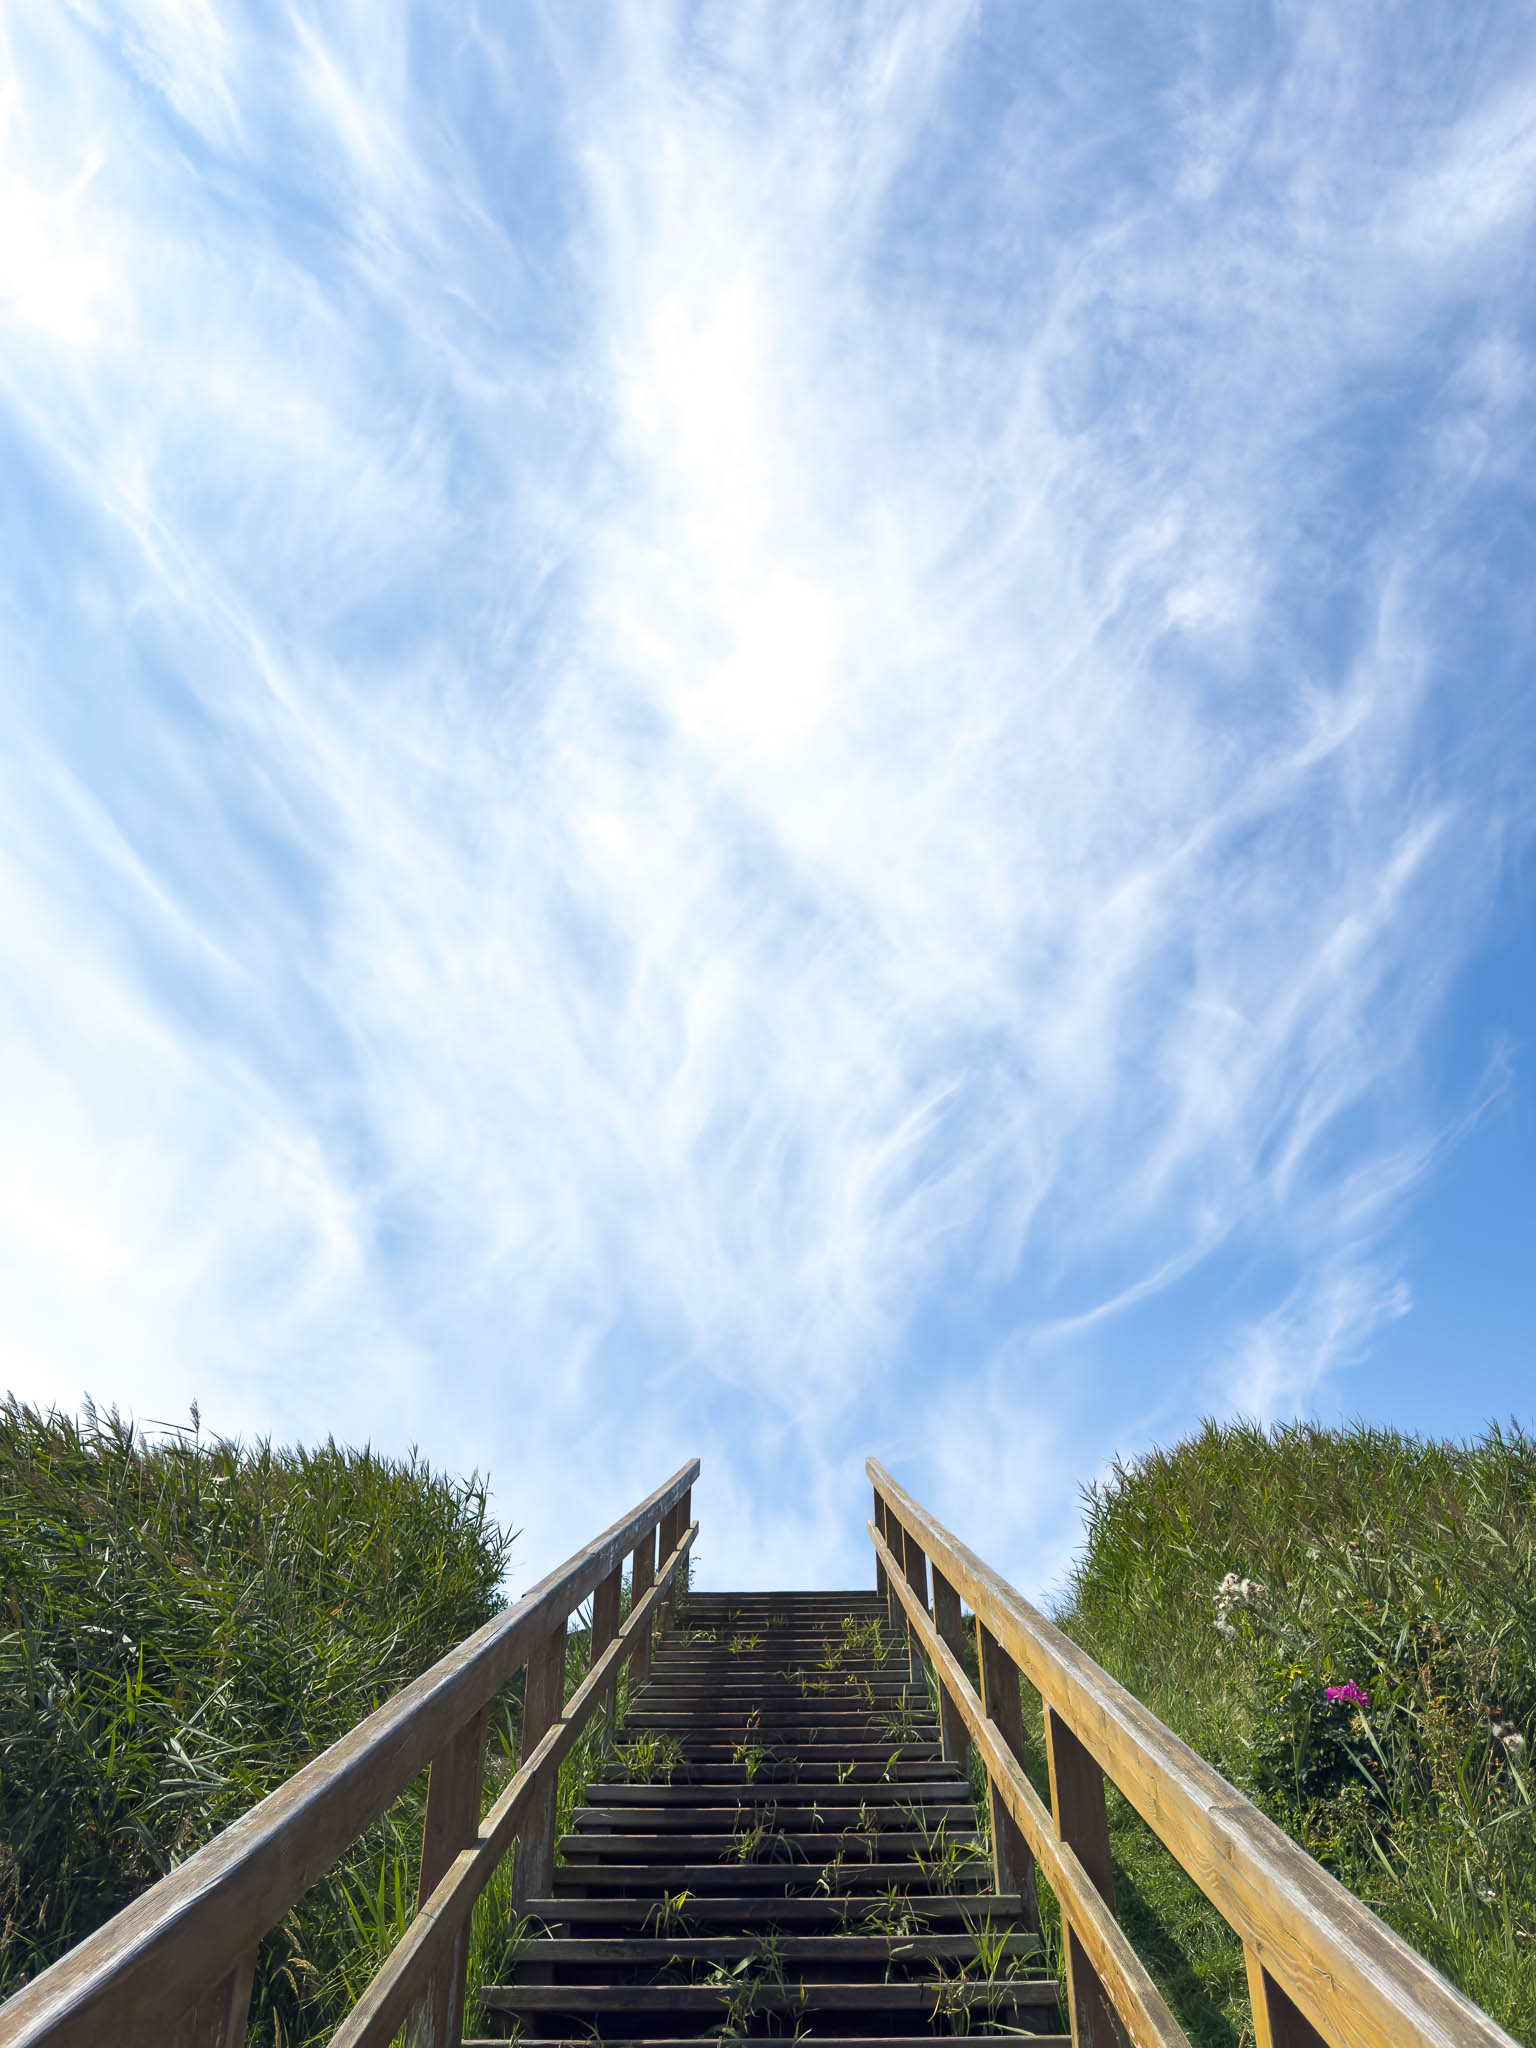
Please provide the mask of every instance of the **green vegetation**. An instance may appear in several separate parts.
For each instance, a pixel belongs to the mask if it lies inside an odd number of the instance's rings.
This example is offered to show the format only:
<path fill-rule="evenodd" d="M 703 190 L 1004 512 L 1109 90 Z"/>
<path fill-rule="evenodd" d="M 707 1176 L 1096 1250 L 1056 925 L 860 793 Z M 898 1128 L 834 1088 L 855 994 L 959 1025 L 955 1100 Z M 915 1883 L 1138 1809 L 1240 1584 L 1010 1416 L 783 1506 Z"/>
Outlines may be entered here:
<path fill-rule="evenodd" d="M 414 1457 L 402 1463 L 330 1444 L 311 1453 L 206 1440 L 194 1428 L 149 1441 L 114 1416 L 46 1417 L 9 1400 L 0 1411 L 0 1995 L 13 1988 L 111 1915 L 496 1612 L 510 1538 L 490 1519 L 483 1483 L 441 1478 Z M 262 1945 L 253 2010 L 252 2040 L 297 2043 L 327 2034 L 400 1930 L 414 1905 L 424 1779 L 389 1811 Z M 514 1744 L 516 1700 L 506 1698 L 494 1716 L 487 1798 L 504 1782 Z M 486 1898 L 474 1934 L 493 1967 L 507 1938 L 505 1899 Z"/>
<path fill-rule="evenodd" d="M 1521 2041 L 1536 2042 L 1536 1828 L 1529 1763 L 1536 1726 L 1536 1446 L 1516 1429 L 1455 1446 L 1359 1426 L 1341 1431 L 1210 1424 L 1185 1444 L 1141 1458 L 1087 1493 L 1087 1546 L 1057 1620 L 1083 1646 Z M 1131 1811 L 1112 1795 L 1111 1820 L 1121 1918 L 1195 2041 L 1232 2048 L 1252 2040 L 1240 1946 Z M 1045 1786 L 1044 1757 L 1029 1758 L 1036 1785 Z M 1040 1723 L 1026 1698 L 1026 1728 Z"/>

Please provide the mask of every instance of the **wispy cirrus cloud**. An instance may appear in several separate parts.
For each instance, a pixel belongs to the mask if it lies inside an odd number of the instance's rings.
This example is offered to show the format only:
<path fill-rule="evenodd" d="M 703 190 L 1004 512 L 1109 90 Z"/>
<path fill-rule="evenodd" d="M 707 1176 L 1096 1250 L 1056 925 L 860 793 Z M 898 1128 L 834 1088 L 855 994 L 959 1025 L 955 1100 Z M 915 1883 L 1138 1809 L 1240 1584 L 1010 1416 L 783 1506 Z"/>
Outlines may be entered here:
<path fill-rule="evenodd" d="M 878 1448 L 1028 1575 L 1058 1566 L 1079 1481 L 1149 1418 L 1303 1401 L 1407 1305 L 1390 1228 L 1463 1105 L 1426 1085 L 1420 1056 L 1526 826 L 1518 524 L 1532 417 L 1520 256 L 1534 191 L 1518 94 L 1533 51 L 1406 32 L 1390 60 L 1320 10 L 1244 46 L 1216 18 L 1181 45 L 1059 12 L 1030 31 L 990 7 L 423 12 L 300 8 L 281 19 L 211 1 L 11 20 L 6 31 L 0 353 L 8 550 L 0 639 L 12 702 L 4 874 L 11 1356 L 24 1391 L 171 1409 L 194 1393 L 224 1426 L 419 1439 L 441 1460 L 488 1463 L 541 1564 L 692 1447 L 710 1459 L 715 1579 L 858 1571 L 862 1453 Z M 1134 1319 L 1177 1291 L 1185 1341 L 1150 1365 Z"/>

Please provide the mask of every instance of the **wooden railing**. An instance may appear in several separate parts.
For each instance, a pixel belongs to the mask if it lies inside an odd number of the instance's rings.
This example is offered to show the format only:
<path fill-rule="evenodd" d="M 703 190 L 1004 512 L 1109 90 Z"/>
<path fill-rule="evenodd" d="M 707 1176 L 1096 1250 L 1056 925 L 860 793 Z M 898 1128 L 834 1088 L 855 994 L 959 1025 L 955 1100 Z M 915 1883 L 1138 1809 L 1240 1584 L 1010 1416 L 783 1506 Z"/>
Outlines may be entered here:
<path fill-rule="evenodd" d="M 1104 1783 L 1111 1780 L 1244 1942 L 1257 2048 L 1514 2048 L 1511 2039 L 1235 1789 L 908 1495 L 876 1461 L 870 1459 L 877 1582 L 936 1671 L 944 1755 L 959 1762 L 974 1741 L 989 1774 L 995 1889 L 1020 1893 L 1031 1916 L 1037 1866 L 1060 1904 L 1072 2035 L 1079 2047 L 1188 2048 L 1187 2040 L 1116 1920 Z M 1049 1810 L 1024 1774 L 1019 1673 L 1041 1694 L 1051 1799 Z M 962 1661 L 962 1601 L 974 1616 L 981 1691 L 972 1688 Z"/>
<path fill-rule="evenodd" d="M 652 1622 L 673 1591 L 698 1529 L 691 1519 L 691 1488 L 700 1466 L 694 1459 L 633 1510 L 13 1997 L 0 2011 L 0 2048 L 239 2048 L 243 2042 L 259 1941 L 420 1773 L 430 1767 L 416 1914 L 334 2039 L 332 2048 L 384 2048 L 415 2013 L 415 2048 L 457 2048 L 460 2036 L 470 1911 L 515 1840 L 514 1907 L 551 1889 L 558 1765 L 596 1710 L 611 1718 L 621 1666 L 648 1664 Z M 490 1704 L 519 1668 L 526 1671 L 519 1768 L 483 1819 L 480 1815 L 483 1750 Z M 569 1616 L 590 1596 L 593 1600 L 590 1669 L 568 1703 L 563 1698 Z M 619 1627 L 625 1556 L 632 1557 L 630 1614 Z"/>

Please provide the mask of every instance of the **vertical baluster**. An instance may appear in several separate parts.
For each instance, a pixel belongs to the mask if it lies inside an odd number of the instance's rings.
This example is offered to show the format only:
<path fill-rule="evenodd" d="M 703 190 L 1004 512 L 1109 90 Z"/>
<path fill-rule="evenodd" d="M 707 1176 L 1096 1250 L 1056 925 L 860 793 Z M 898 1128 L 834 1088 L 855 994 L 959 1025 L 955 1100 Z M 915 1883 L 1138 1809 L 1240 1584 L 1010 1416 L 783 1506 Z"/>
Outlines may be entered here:
<path fill-rule="evenodd" d="M 249 2009 L 257 1955 L 254 1949 L 231 1968 L 219 1982 L 201 1995 L 195 2006 L 185 2013 L 170 2034 L 171 2048 L 244 2048 L 249 2022 Z"/>
<path fill-rule="evenodd" d="M 513 1878 L 513 1918 L 526 1913 L 530 1900 L 549 1896 L 553 1877 L 553 1838 L 558 1774 L 551 1768 L 540 1774 L 540 1782 L 519 1835 Z M 563 1709 L 567 1622 L 563 1617 L 529 1659 L 525 1675 L 525 1694 L 520 1759 L 524 1763 Z"/>
<path fill-rule="evenodd" d="M 875 1561 L 876 1587 L 877 1594 L 887 1602 L 888 1611 L 891 1597 L 885 1565 L 877 1553 Z M 872 1489 L 873 1499 L 873 1521 L 878 1534 L 885 1536 L 884 1504 L 877 1487 Z"/>
<path fill-rule="evenodd" d="M 1068 1726 L 1051 1708 L 1046 1708 L 1045 1723 L 1053 1811 L 1059 1838 L 1073 1848 L 1093 1884 L 1113 1912 L 1115 1903 L 1102 1769 Z M 1070 1926 L 1067 1930 L 1069 2006 L 1075 2048 L 1117 2048 L 1119 2038 L 1102 1984 Z"/>
<path fill-rule="evenodd" d="M 622 1595 L 622 1560 L 599 1584 L 594 1593 L 591 1654 L 593 1666 L 613 1642 L 618 1632 Z M 610 1749 L 615 1738 L 616 1722 L 617 1673 L 605 1689 L 597 1711 L 600 1718 L 601 1744 L 604 1750 Z"/>
<path fill-rule="evenodd" d="M 1256 2048 L 1329 2048 L 1324 2038 L 1268 1973 L 1254 1949 L 1245 1942 L 1245 1958 L 1254 2024 Z"/>
<path fill-rule="evenodd" d="M 1022 1834 L 999 1795 L 989 1771 L 989 1796 L 994 1888 L 999 1894 L 1019 1894 L 1021 1919 L 1030 1930 L 1038 1930 L 1039 1919 L 1033 1858 Z M 978 1616 L 976 1626 L 982 1704 L 988 1718 L 996 1725 L 1011 1753 L 1023 1764 L 1024 1740 L 1017 1668 Z"/>
<path fill-rule="evenodd" d="M 914 1536 L 903 1528 L 900 1532 L 902 1557 L 905 1575 L 925 1614 L 929 1611 L 927 1558 Z M 909 1679 L 915 1684 L 923 1678 L 923 1659 L 916 1632 L 908 1623 L 908 1638 Z"/>
<path fill-rule="evenodd" d="M 932 1570 L 933 1614 L 937 1631 L 947 1646 L 963 1664 L 962 1610 L 959 1595 L 934 1563 Z M 964 1718 L 941 1678 L 939 1682 L 941 1741 L 944 1760 L 964 1770 L 968 1765 L 969 1741 Z"/>
<path fill-rule="evenodd" d="M 659 1574 L 677 1543 L 680 1526 L 680 1504 L 675 1504 L 664 1512 L 660 1521 L 657 1566 Z M 670 1617 L 675 1617 L 676 1583 L 675 1578 L 658 1610 L 657 1618 L 658 1628 Z"/>
<path fill-rule="evenodd" d="M 878 1492 L 875 1498 L 875 1517 L 876 1525 L 899 1567 L 903 1560 L 902 1533 L 894 1513 Z M 888 1626 L 893 1633 L 905 1625 L 902 1611 L 896 1590 L 887 1577 L 885 1588 Z"/>
<path fill-rule="evenodd" d="M 484 1742 L 489 1710 L 484 1710 L 458 1731 L 431 1767 L 419 1875 L 417 1908 L 418 1912 L 461 1851 L 472 1843 L 478 1830 Z M 416 2019 L 415 2048 L 460 2048 L 469 1928 L 467 1914 L 456 1933 L 450 1956 L 431 1981 Z"/>
<path fill-rule="evenodd" d="M 684 1603 L 689 1581 L 688 1560 L 684 1559 L 673 1582 L 670 1605 L 674 1622 L 679 1620 L 684 1610 Z M 674 1546 L 687 1532 L 692 1525 L 691 1488 L 683 1493 L 677 1507 L 674 1541 Z"/>
<path fill-rule="evenodd" d="M 633 1553 L 631 1572 L 631 1604 L 633 1610 L 654 1583 L 656 1568 L 656 1535 L 653 1528 L 642 1540 Z M 647 1625 L 631 1661 L 632 1679 L 637 1682 L 648 1674 L 650 1667 L 650 1629 Z"/>

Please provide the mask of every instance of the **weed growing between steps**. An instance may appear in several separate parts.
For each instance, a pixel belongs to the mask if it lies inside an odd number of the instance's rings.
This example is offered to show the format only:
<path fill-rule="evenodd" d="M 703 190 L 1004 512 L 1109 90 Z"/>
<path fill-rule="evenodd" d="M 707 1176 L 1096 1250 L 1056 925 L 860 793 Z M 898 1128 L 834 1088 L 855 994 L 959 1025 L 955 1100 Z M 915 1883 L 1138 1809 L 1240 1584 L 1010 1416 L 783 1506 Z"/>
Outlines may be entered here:
<path fill-rule="evenodd" d="M 0 1992 L 11 1990 L 153 1883 L 496 1612 L 510 1540 L 489 1517 L 483 1483 L 444 1479 L 416 1460 L 398 1462 L 330 1445 L 310 1453 L 205 1440 L 195 1427 L 150 1441 L 112 1416 L 45 1417 L 10 1400 L 0 1407 L 0 1597 L 7 1615 L 0 1660 Z M 425 1779 L 393 1806 L 262 1944 L 253 2007 L 253 2039 L 287 2044 L 325 2036 L 391 1944 L 414 1905 Z M 495 1717 L 508 1740 L 514 1705 L 503 1699 Z"/>
<path fill-rule="evenodd" d="M 1209 1425 L 1186 1443 L 1136 1461 L 1087 1494 L 1087 1547 L 1058 1620 L 1063 1628 L 1517 2038 L 1536 2042 L 1536 1830 L 1529 1746 L 1536 1737 L 1536 1445 L 1514 1428 L 1462 1445 L 1427 1443 L 1389 1430 Z M 1137 1817 L 1110 1797 L 1121 1918 L 1195 2041 L 1231 2048 L 1250 2038 L 1241 1948 Z M 1026 1727 L 1040 1726 L 1026 1687 Z"/>

